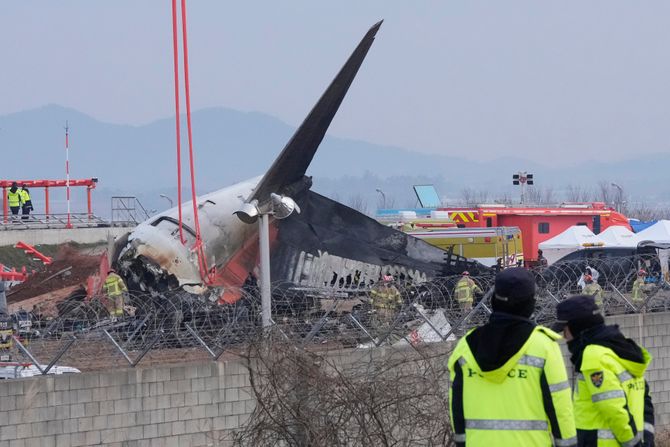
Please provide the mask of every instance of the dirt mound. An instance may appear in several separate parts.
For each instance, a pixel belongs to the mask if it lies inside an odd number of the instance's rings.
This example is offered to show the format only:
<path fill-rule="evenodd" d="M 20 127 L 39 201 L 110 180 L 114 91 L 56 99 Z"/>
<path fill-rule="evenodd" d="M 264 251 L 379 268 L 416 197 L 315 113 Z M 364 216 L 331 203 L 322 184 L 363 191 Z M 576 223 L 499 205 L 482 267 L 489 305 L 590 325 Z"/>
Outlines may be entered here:
<path fill-rule="evenodd" d="M 8 293 L 7 298 L 8 304 L 12 304 L 54 291 L 86 283 L 88 277 L 98 272 L 101 257 L 81 254 L 77 249 L 69 245 L 65 245 L 58 250 L 53 262 L 42 270 L 32 275 L 23 283 L 12 288 Z"/>

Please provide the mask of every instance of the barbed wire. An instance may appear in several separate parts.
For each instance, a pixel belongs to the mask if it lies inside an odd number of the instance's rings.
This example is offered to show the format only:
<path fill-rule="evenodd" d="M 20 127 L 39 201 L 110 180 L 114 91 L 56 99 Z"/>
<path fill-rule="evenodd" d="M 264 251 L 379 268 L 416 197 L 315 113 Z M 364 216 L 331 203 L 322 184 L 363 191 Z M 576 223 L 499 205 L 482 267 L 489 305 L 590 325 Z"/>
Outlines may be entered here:
<path fill-rule="evenodd" d="M 248 342 L 262 334 L 260 292 L 249 287 L 229 291 L 228 295 L 241 297 L 233 303 L 222 303 L 217 300 L 223 291 L 217 289 L 205 297 L 181 291 L 160 294 L 132 293 L 125 298 L 123 316 L 113 317 L 114 302 L 105 296 L 88 297 L 75 295 L 57 305 L 57 315 L 50 317 L 26 313 L 16 316 L 16 342 L 12 349 L 14 359 L 48 366 L 56 363 L 86 370 L 150 363 L 174 362 L 186 359 L 207 359 L 240 352 Z M 459 305 L 454 292 L 461 275 L 442 277 L 423 283 L 395 282 L 392 286 L 399 299 L 390 309 L 375 308 L 374 293 L 383 285 L 375 284 L 356 290 L 306 288 L 283 282 L 272 284 L 272 327 L 290 344 L 313 351 L 349 348 L 367 348 L 391 345 L 417 345 L 455 339 L 471 328 L 486 322 L 491 311 L 490 298 L 494 283 L 494 275 L 470 276 L 481 293 L 475 294 L 472 307 Z M 602 308 L 606 314 L 666 311 L 670 302 L 670 286 L 662 279 L 659 260 L 651 255 L 581 261 L 560 262 L 546 268 L 533 270 L 537 283 L 535 321 L 546 325 L 553 323 L 556 304 L 571 295 L 582 292 L 578 282 L 587 265 L 599 273 L 598 282 L 602 289 Z M 632 287 L 640 267 L 650 273 L 637 301 L 633 299 Z"/>

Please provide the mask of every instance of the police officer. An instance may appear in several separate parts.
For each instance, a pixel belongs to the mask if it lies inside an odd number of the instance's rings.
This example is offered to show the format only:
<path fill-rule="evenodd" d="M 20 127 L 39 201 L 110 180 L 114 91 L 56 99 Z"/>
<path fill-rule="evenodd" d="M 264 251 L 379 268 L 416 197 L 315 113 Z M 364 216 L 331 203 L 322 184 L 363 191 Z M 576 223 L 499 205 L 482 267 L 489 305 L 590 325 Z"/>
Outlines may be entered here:
<path fill-rule="evenodd" d="M 651 360 L 649 353 L 630 339 L 625 338 L 616 326 L 606 326 L 602 315 L 592 296 L 586 295 L 576 295 L 558 304 L 556 329 L 562 329 L 567 341 L 574 369 L 577 374 L 574 391 L 574 403 L 579 447 L 632 446 L 654 446 L 654 423 L 653 406 L 644 374 Z"/>
<path fill-rule="evenodd" d="M 570 389 L 562 355 L 557 341 L 561 336 L 547 328 L 536 325 L 529 318 L 535 309 L 535 281 L 533 275 L 524 268 L 509 268 L 496 275 L 491 303 L 493 311 L 488 324 L 472 330 L 459 341 L 448 362 L 451 377 L 450 402 L 454 439 L 458 446 L 474 447 L 479 446 L 573 446 L 577 443 Z"/>
<path fill-rule="evenodd" d="M 463 271 L 462 276 L 456 284 L 454 291 L 454 296 L 461 310 L 468 311 L 472 309 L 475 294 L 482 294 L 482 292 L 478 285 L 470 277 L 468 271 Z"/>

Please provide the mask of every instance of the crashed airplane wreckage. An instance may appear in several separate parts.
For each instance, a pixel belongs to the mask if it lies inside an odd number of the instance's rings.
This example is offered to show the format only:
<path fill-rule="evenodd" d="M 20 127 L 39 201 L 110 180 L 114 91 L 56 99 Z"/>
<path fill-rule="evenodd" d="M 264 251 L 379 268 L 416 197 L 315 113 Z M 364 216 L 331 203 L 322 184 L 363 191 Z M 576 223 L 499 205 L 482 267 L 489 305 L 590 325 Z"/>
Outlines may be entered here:
<path fill-rule="evenodd" d="M 259 209 L 269 206 L 271 194 L 285 195 L 294 199 L 302 212 L 292 214 L 287 220 L 270 220 L 271 276 L 273 281 L 300 287 L 349 289 L 364 288 L 378 281 L 383 274 L 391 274 L 405 281 L 419 283 L 441 276 L 459 274 L 464 270 L 480 273 L 488 269 L 482 265 L 443 251 L 420 240 L 386 226 L 344 205 L 310 191 L 312 180 L 304 175 L 332 120 L 373 42 L 381 21 L 368 31 L 330 85 L 264 176 L 252 179 L 199 197 L 197 203 L 202 238 L 207 264 L 214 267 L 203 276 L 193 247 L 196 242 L 192 202 L 182 204 L 182 225 L 186 243 L 180 240 L 179 211 L 176 207 L 149 219 L 117 242 L 112 262 L 131 287 L 143 291 L 160 292 L 181 289 L 198 295 L 217 293 L 221 302 L 233 302 L 240 297 L 233 292 L 242 285 L 249 272 L 258 271 L 258 226 L 242 222 L 243 216 L 234 215 L 243 207 L 252 204 Z"/>

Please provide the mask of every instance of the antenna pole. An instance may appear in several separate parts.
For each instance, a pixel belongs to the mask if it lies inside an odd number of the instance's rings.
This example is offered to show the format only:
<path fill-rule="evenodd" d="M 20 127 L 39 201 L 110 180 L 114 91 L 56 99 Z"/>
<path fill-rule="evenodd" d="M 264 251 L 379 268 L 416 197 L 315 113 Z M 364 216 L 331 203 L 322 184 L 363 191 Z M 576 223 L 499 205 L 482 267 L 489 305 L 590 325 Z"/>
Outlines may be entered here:
<path fill-rule="evenodd" d="M 66 228 L 72 228 L 71 221 L 70 193 L 70 187 L 69 164 L 69 126 L 68 121 L 66 121 L 65 132 L 65 141 L 66 163 L 66 187 L 67 209 L 67 221 Z"/>

